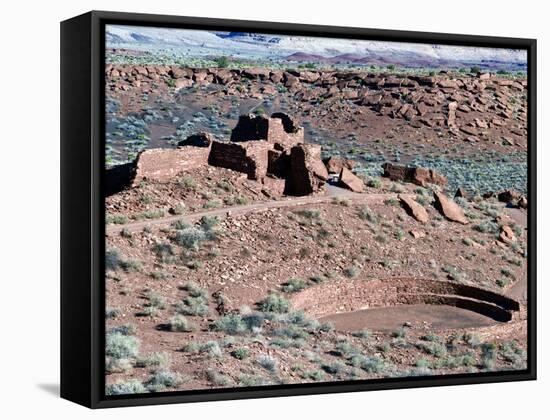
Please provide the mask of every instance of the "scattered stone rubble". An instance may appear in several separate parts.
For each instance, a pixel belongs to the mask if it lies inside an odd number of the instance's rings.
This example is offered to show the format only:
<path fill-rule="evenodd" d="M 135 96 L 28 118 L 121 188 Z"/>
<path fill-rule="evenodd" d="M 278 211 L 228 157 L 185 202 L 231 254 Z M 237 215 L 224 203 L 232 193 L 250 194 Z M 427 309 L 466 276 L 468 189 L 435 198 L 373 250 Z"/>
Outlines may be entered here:
<path fill-rule="evenodd" d="M 279 88 L 285 88 L 297 101 L 315 103 L 320 99 L 333 98 L 342 102 L 351 101 L 359 107 L 367 107 L 382 116 L 404 120 L 413 126 L 446 131 L 453 137 L 469 142 L 490 141 L 501 141 L 505 144 L 526 147 L 527 102 L 524 93 L 527 87 L 527 80 L 500 77 L 489 73 L 472 74 L 450 73 L 441 73 L 431 76 L 410 75 L 406 76 L 387 73 L 371 73 L 367 71 L 283 70 L 259 68 L 237 69 L 213 68 L 183 68 L 176 66 L 154 66 L 108 65 L 106 71 L 109 89 L 126 91 L 138 88 L 143 91 L 153 91 L 156 83 L 163 82 L 174 87 L 178 90 L 214 84 L 224 86 L 218 94 L 258 98 L 277 93 Z M 246 80 L 251 82 L 242 84 Z"/>

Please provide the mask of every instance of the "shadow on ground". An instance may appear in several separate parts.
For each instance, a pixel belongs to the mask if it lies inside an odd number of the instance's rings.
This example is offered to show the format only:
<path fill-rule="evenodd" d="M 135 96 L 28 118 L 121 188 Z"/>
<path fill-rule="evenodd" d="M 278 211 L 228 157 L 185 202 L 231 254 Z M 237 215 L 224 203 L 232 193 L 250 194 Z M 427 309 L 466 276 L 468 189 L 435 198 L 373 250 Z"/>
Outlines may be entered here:
<path fill-rule="evenodd" d="M 37 387 L 43 391 L 53 396 L 59 397 L 60 393 L 60 385 L 57 383 L 49 383 L 47 384 L 37 384 Z"/>

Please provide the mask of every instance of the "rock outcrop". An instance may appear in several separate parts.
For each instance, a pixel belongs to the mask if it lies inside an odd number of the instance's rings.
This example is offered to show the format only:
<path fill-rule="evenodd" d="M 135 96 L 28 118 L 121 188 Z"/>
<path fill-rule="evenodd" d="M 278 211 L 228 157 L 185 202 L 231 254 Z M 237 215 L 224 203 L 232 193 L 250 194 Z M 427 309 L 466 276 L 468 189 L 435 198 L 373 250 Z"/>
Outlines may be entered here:
<path fill-rule="evenodd" d="M 442 193 L 438 192 L 434 192 L 435 206 L 441 213 L 445 217 L 449 220 L 463 224 L 468 224 L 469 222 L 464 213 L 461 207 L 452 200 Z"/>
<path fill-rule="evenodd" d="M 434 184 L 443 186 L 447 184 L 447 178 L 432 169 L 430 169 L 419 167 L 411 167 L 403 165 L 399 165 L 388 163 L 386 163 L 382 166 L 384 171 L 383 176 L 389 178 L 394 181 L 406 182 L 413 183 L 417 185 L 425 187 L 429 184 Z"/>

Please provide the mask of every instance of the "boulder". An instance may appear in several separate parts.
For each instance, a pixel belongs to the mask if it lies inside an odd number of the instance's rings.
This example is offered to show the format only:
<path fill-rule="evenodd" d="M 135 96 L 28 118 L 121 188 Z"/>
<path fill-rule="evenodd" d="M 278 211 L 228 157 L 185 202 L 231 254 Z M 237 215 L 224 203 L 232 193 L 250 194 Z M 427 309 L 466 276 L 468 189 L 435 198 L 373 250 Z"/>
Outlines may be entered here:
<path fill-rule="evenodd" d="M 325 164 L 329 173 L 340 173 L 344 167 L 350 170 L 354 169 L 355 163 L 353 160 L 343 158 L 339 156 L 332 156 L 322 162 L 326 163 Z"/>
<path fill-rule="evenodd" d="M 507 244 L 511 244 L 511 243 L 515 242 L 516 238 L 514 233 L 510 226 L 506 225 L 501 227 L 501 230 L 499 235 L 499 239 L 503 242 Z"/>
<path fill-rule="evenodd" d="M 443 186 L 447 184 L 447 180 L 444 176 L 433 170 L 420 167 L 410 167 L 402 165 L 398 165 L 389 163 L 386 163 L 382 166 L 384 171 L 383 176 L 389 178 L 394 181 L 409 182 L 425 187 L 429 184 L 435 184 Z"/>
<path fill-rule="evenodd" d="M 339 180 L 339 184 L 344 187 L 354 192 L 360 193 L 364 191 L 364 184 L 362 180 L 345 167 L 343 167 L 340 173 Z"/>
<path fill-rule="evenodd" d="M 205 147 L 210 147 L 213 140 L 211 134 L 205 132 L 201 132 L 192 135 L 183 140 L 178 143 L 178 146 L 184 146 Z"/>
<path fill-rule="evenodd" d="M 190 79 L 176 79 L 175 84 L 175 89 L 176 91 L 187 88 L 191 87 L 193 85 L 193 81 Z"/>
<path fill-rule="evenodd" d="M 425 223 L 429 220 L 428 214 L 425 208 L 417 202 L 411 197 L 400 195 L 398 197 L 408 214 L 415 218 L 418 222 Z"/>
<path fill-rule="evenodd" d="M 441 213 L 444 216 L 449 220 L 463 224 L 468 224 L 469 222 L 464 213 L 461 207 L 452 200 L 442 193 L 434 191 L 435 206 Z"/>
<path fill-rule="evenodd" d="M 503 191 L 498 194 L 498 199 L 500 202 L 509 203 L 514 203 L 518 201 L 521 197 L 521 195 L 518 191 L 512 190 L 505 190 L 507 191 Z"/>
<path fill-rule="evenodd" d="M 520 208 L 527 209 L 528 207 L 528 202 L 526 197 L 525 196 L 521 196 L 518 201 L 518 203 L 517 203 Z"/>

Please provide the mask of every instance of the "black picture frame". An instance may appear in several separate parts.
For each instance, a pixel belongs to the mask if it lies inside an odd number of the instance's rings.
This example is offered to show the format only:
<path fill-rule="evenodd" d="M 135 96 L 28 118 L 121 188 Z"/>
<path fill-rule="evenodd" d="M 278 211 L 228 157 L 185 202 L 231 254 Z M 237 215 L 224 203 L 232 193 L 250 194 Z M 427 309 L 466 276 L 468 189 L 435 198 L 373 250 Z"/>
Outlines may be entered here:
<path fill-rule="evenodd" d="M 525 39 L 357 28 L 155 15 L 92 11 L 61 23 L 61 397 L 91 408 L 98 408 L 298 395 L 471 384 L 532 380 L 536 379 L 536 71 L 536 39 Z M 528 368 L 524 371 L 507 371 L 427 377 L 415 377 L 309 384 L 284 385 L 212 390 L 203 390 L 109 397 L 104 395 L 104 309 L 105 305 L 104 262 L 105 239 L 104 180 L 104 131 L 105 75 L 104 68 L 106 24 L 116 24 L 230 31 L 241 31 L 391 41 L 503 48 L 526 49 L 528 64 L 528 249 Z"/>

